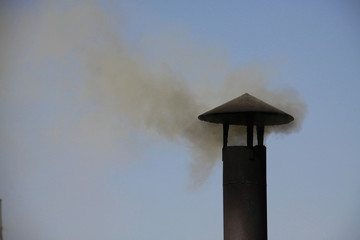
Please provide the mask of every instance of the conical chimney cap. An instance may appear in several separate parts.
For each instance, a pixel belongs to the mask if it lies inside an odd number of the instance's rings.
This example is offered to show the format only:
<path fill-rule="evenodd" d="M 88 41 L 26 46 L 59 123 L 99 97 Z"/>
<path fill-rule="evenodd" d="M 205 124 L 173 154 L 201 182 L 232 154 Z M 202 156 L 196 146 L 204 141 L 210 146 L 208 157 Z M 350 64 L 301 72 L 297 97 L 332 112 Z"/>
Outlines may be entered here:
<path fill-rule="evenodd" d="M 294 120 L 292 116 L 272 106 L 249 94 L 246 93 L 236 98 L 213 109 L 197 117 L 201 120 L 214 123 L 218 123 L 236 125 L 246 125 L 250 124 L 266 126 L 264 125 L 276 125 L 285 124 L 290 122 Z"/>

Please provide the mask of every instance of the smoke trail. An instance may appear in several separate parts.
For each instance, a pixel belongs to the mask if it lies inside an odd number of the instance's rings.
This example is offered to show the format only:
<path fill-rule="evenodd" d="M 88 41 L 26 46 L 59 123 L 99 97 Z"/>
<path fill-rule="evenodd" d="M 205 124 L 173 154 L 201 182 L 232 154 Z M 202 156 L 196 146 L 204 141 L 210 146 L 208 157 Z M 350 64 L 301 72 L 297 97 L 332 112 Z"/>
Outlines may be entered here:
<path fill-rule="evenodd" d="M 186 145 L 190 150 L 193 160 L 189 169 L 192 181 L 195 185 L 204 181 L 219 158 L 221 143 L 221 132 L 220 127 L 198 121 L 197 116 L 215 106 L 247 92 L 262 99 L 293 115 L 297 119 L 294 123 L 281 128 L 275 128 L 271 131 L 286 133 L 300 129 L 305 113 L 306 106 L 294 89 L 271 90 L 266 71 L 260 65 L 252 65 L 246 68 L 232 71 L 224 77 L 218 90 L 209 87 L 210 83 L 200 76 L 196 84 L 186 79 L 186 66 L 182 66 L 183 72 L 176 71 L 174 67 L 166 63 L 153 64 L 140 52 L 133 51 L 134 47 L 128 43 L 123 34 L 112 29 L 107 14 L 99 7 L 93 4 L 83 4 L 67 9 L 60 10 L 49 7 L 41 16 L 29 16 L 28 25 L 23 27 L 34 29 L 36 34 L 26 34 L 33 37 L 29 40 L 32 44 L 29 55 L 33 61 L 41 63 L 49 59 L 68 67 L 70 60 L 85 80 L 80 81 L 80 94 L 83 100 L 93 102 L 100 102 L 107 113 L 112 114 L 115 110 L 121 117 L 125 128 L 129 125 L 142 134 L 149 134 L 154 133 L 170 141 L 174 141 Z M 212 68 L 199 67 L 197 77 L 206 71 L 206 76 L 220 76 L 224 69 L 224 65 L 209 64 Z M 187 58 L 198 56 L 197 52 L 189 51 Z M 187 49 L 186 41 L 180 48 Z M 178 44 L 173 44 L 174 49 L 179 49 Z M 71 81 L 79 81 L 69 75 Z"/>
<path fill-rule="evenodd" d="M 202 180 L 206 177 L 218 158 L 221 139 L 220 132 L 215 126 L 198 121 L 197 117 L 201 112 L 206 110 L 206 101 L 202 102 L 196 97 L 196 93 L 181 75 L 173 73 L 169 67 L 165 66 L 161 69 L 154 72 L 143 59 L 131 55 L 121 43 L 121 39 L 114 39 L 114 44 L 108 44 L 87 55 L 83 62 L 86 62 L 85 71 L 88 81 L 86 85 L 95 96 L 101 92 L 102 100 L 118 110 L 125 119 L 127 124 L 131 124 L 136 129 L 146 134 L 154 132 L 160 136 L 172 141 L 184 143 L 191 149 L 194 161 L 190 169 L 192 177 L 197 182 Z"/>
<path fill-rule="evenodd" d="M 305 115 L 306 106 L 301 100 L 296 91 L 292 89 L 270 90 L 265 70 L 258 65 L 253 65 L 227 75 L 217 94 L 211 89 L 193 89 L 182 76 L 171 71 L 171 67 L 165 66 L 159 70 L 153 71 L 143 58 L 132 56 L 121 43 L 121 39 L 114 39 L 114 44 L 107 44 L 85 58 L 91 61 L 83 60 L 90 65 L 85 66 L 85 72 L 90 73 L 87 77 L 90 84 L 89 88 L 95 90 L 94 94 L 98 94 L 100 88 L 106 102 L 115 104 L 115 106 L 134 128 L 139 130 L 146 134 L 152 131 L 171 141 L 181 141 L 190 149 L 193 159 L 190 169 L 192 184 L 202 183 L 219 159 L 222 138 L 220 126 L 201 122 L 197 119 L 198 115 L 215 106 L 213 98 L 220 100 L 219 104 L 245 93 L 249 92 L 292 114 L 296 120 L 291 124 L 267 129 L 267 133 L 274 132 L 288 133 L 300 129 Z M 235 142 L 244 139 L 244 131 L 237 131 L 241 135 L 229 140 Z M 199 99 L 197 92 L 208 92 Z M 216 72 L 216 69 L 209 69 L 210 72 Z M 207 82 L 202 82 L 203 87 Z"/>

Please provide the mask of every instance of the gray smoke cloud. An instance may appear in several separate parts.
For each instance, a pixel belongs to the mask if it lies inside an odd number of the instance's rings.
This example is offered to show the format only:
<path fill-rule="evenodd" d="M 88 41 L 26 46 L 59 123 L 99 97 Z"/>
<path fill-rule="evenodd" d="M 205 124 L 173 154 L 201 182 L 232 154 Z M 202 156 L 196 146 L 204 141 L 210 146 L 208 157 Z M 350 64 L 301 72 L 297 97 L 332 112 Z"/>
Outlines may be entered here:
<path fill-rule="evenodd" d="M 185 146 L 189 149 L 193 160 L 189 167 L 192 188 L 204 181 L 220 158 L 222 137 L 221 126 L 201 122 L 196 118 L 200 114 L 222 103 L 247 92 L 269 103 L 294 116 L 296 120 L 291 124 L 269 129 L 267 132 L 288 133 L 300 130 L 305 115 L 306 105 L 296 90 L 288 88 L 274 89 L 269 80 L 269 72 L 267 68 L 260 64 L 251 64 L 240 69 L 235 69 L 228 65 L 224 56 L 217 58 L 218 48 L 208 49 L 192 44 L 186 39 L 181 43 L 182 35 L 157 41 L 162 35 L 133 43 L 129 42 L 124 32 L 113 29 L 108 15 L 102 8 L 92 3 L 80 3 L 68 8 L 61 9 L 48 5 L 36 14 L 23 14 L 22 25 L 11 29 L 17 40 L 27 38 L 22 42 L 6 40 L 6 48 L 13 49 L 12 56 L 7 62 L 7 68 L 16 70 L 16 56 L 26 51 L 26 56 L 21 61 L 29 61 L 38 66 L 50 61 L 64 68 L 67 75 L 57 83 L 68 87 L 70 91 L 75 85 L 79 95 L 80 102 L 84 104 L 95 103 L 101 106 L 100 118 L 81 116 L 81 121 L 76 122 L 74 129 L 81 125 L 82 130 L 86 139 L 99 137 L 95 130 L 107 124 L 109 137 L 114 134 L 125 135 L 123 142 L 127 140 L 131 131 L 135 130 L 139 134 L 160 137 Z M 70 126 L 61 124 L 52 130 L 52 136 L 68 132 L 69 138 L 74 139 L 74 134 L 79 134 L 79 130 L 66 130 Z M 39 82 L 27 82 L 29 94 L 36 94 Z M 166 49 L 156 53 L 163 57 L 150 56 L 141 50 L 149 50 L 153 46 L 155 50 Z M 114 121 L 114 115 L 118 115 L 121 121 Z M 231 141 L 239 141 L 235 136 Z"/>

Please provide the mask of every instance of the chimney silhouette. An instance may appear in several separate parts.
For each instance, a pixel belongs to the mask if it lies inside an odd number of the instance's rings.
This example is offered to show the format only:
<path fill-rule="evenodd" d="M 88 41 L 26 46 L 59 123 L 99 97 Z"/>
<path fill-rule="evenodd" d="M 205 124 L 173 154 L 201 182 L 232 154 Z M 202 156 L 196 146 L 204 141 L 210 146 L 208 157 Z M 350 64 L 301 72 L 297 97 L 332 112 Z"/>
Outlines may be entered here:
<path fill-rule="evenodd" d="M 0 198 L 0 240 L 3 240 L 3 235 L 2 233 L 3 229 L 2 220 L 1 201 L 2 201 Z"/>
<path fill-rule="evenodd" d="M 292 116 L 246 93 L 243 95 L 213 109 L 199 116 L 200 120 L 219 124 L 223 124 L 223 146 L 222 150 L 223 168 L 223 200 L 224 222 L 224 240 L 267 240 L 267 201 L 266 178 L 266 148 L 263 144 L 264 134 L 264 127 L 270 125 L 286 124 L 294 120 Z M 247 127 L 247 146 L 228 146 L 227 144 L 229 125 L 242 125 Z M 253 147 L 253 131 L 256 125 L 257 145 Z"/>

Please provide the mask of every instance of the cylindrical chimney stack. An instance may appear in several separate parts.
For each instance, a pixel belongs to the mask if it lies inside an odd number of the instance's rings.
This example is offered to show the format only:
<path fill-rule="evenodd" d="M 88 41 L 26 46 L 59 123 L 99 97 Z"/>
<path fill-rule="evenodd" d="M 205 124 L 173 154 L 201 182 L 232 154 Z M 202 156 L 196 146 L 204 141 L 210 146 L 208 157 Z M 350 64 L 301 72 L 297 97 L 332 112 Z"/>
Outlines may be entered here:
<path fill-rule="evenodd" d="M 243 95 L 234 99 L 199 116 L 199 120 L 223 124 L 223 147 L 222 151 L 223 161 L 223 198 L 224 220 L 224 240 L 267 240 L 267 202 L 266 179 L 266 148 L 263 144 L 264 134 L 264 127 L 268 125 L 275 125 L 288 123 L 294 120 L 292 116 L 248 94 Z M 247 127 L 247 146 L 228 146 L 227 143 L 229 125 L 242 125 Z M 253 134 L 254 126 L 256 126 L 257 140 L 257 145 L 253 147 Z"/>
<path fill-rule="evenodd" d="M 3 233 L 2 217 L 2 204 L 1 206 L 2 202 L 1 201 L 3 200 L 0 199 L 0 240 L 3 240 L 3 236 L 2 231 Z"/>

